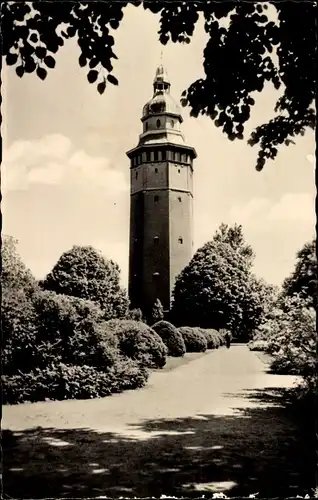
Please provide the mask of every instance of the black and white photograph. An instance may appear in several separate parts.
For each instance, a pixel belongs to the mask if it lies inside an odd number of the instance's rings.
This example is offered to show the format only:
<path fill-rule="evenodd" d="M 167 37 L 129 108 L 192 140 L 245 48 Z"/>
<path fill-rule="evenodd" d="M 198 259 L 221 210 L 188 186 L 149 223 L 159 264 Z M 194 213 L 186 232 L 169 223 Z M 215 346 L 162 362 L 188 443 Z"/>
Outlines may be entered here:
<path fill-rule="evenodd" d="M 317 3 L 312 1 L 175 0 L 19 1 L 1 2 L 1 108 L 2 124 L 1 199 L 2 467 L 2 496 L 3 500 L 118 498 L 318 498 L 316 397 L 317 393 L 317 337 L 316 330 L 317 288 L 315 151 Z"/>

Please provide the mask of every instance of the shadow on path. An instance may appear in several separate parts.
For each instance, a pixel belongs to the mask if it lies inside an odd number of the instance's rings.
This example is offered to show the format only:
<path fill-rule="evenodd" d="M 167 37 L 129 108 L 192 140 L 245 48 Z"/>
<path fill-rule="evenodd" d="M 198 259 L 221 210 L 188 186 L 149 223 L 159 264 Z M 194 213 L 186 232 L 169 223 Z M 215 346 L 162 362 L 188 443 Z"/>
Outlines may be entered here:
<path fill-rule="evenodd" d="M 284 391 L 280 390 L 278 396 L 272 388 L 268 390 L 252 391 L 245 396 L 263 403 L 263 407 L 242 409 L 234 416 L 201 415 L 194 418 L 147 420 L 130 426 L 133 436 L 83 429 L 34 428 L 19 432 L 3 431 L 4 481 L 4 497 L 25 498 L 66 497 L 118 496 L 157 497 L 161 495 L 212 496 L 212 492 L 223 491 L 230 496 L 247 496 L 252 493 L 259 493 L 259 498 L 288 497 L 310 493 L 315 484 L 315 453 L 314 427 L 303 424 L 297 415 L 281 404 L 284 399 Z M 269 400 L 275 406 L 268 407 Z"/>

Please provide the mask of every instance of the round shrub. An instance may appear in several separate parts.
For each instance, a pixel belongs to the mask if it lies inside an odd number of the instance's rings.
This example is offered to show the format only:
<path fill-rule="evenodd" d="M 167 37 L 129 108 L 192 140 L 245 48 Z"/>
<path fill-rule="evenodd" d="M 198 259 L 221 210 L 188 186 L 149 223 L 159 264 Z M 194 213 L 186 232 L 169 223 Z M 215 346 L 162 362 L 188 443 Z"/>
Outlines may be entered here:
<path fill-rule="evenodd" d="M 182 335 L 176 327 L 167 321 L 162 320 L 155 323 L 152 327 L 154 331 L 159 335 L 166 346 L 168 350 L 168 355 L 175 357 L 181 357 L 185 354 L 186 350 L 185 344 Z"/>
<path fill-rule="evenodd" d="M 131 320 L 111 320 L 107 322 L 107 326 L 118 337 L 118 346 L 121 353 L 129 358 L 139 361 L 143 366 L 151 368 L 161 368 L 166 364 L 167 349 L 160 337 L 155 331 L 144 323 Z"/>
<path fill-rule="evenodd" d="M 211 329 L 204 329 L 200 328 L 199 330 L 204 336 L 207 342 L 207 349 L 217 349 L 221 344 L 221 342 L 217 330 Z"/>
<path fill-rule="evenodd" d="M 185 343 L 187 353 L 188 352 L 202 352 L 206 351 L 207 347 L 207 342 L 205 337 L 198 328 L 184 327 L 180 327 L 179 330 L 182 336 Z"/>

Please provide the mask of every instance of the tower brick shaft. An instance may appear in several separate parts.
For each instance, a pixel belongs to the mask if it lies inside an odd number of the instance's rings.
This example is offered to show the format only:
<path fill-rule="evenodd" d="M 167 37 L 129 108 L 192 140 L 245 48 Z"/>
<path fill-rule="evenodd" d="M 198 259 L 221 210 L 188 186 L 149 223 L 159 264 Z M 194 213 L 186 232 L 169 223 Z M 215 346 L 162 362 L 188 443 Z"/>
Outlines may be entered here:
<path fill-rule="evenodd" d="M 152 99 L 144 106 L 142 119 L 143 128 L 137 147 L 127 152 L 130 162 L 131 182 L 130 230 L 129 283 L 129 294 L 132 307 L 142 309 L 145 314 L 149 314 L 156 299 L 161 301 L 165 311 L 169 311 L 175 281 L 177 276 L 190 261 L 193 249 L 193 159 L 197 156 L 194 148 L 187 146 L 180 127 L 182 120 L 180 108 L 170 95 L 170 82 L 163 67 L 159 65 L 154 81 L 154 93 Z"/>

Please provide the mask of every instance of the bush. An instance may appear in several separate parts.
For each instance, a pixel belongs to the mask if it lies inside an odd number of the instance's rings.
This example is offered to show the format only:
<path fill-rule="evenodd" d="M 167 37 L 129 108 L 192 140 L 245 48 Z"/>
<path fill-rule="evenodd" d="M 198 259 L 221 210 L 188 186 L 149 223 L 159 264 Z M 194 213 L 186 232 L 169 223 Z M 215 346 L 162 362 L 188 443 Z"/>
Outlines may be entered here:
<path fill-rule="evenodd" d="M 2 356 L 2 360 L 3 372 L 7 374 L 15 374 L 17 369 L 24 371 L 29 371 L 34 367 L 37 350 L 37 314 L 32 302 L 23 290 L 13 291 L 4 290 L 2 295 L 1 310 L 1 321 L 3 345 Z"/>
<path fill-rule="evenodd" d="M 257 340 L 253 341 L 253 340 L 248 343 L 248 346 L 251 351 L 267 352 L 268 350 L 268 342 L 264 340 Z"/>
<path fill-rule="evenodd" d="M 107 327 L 118 337 L 118 346 L 121 353 L 129 358 L 139 361 L 143 366 L 151 368 L 161 368 L 166 364 L 167 349 L 160 337 L 155 331 L 144 323 L 131 320 L 111 320 L 106 323 Z"/>
<path fill-rule="evenodd" d="M 140 308 L 136 308 L 128 311 L 127 318 L 128 319 L 136 321 L 141 321 L 143 320 L 143 316 L 142 312 Z"/>
<path fill-rule="evenodd" d="M 173 325 L 167 321 L 161 320 L 152 326 L 153 330 L 159 335 L 166 346 L 168 350 L 168 355 L 175 357 L 180 357 L 184 355 L 186 351 L 185 343 L 181 334 L 177 328 Z"/>
<path fill-rule="evenodd" d="M 272 372 L 279 374 L 296 374 L 302 376 L 305 384 L 310 392 L 314 393 L 316 390 L 317 357 L 316 352 L 317 341 L 316 326 L 316 313 L 315 309 L 311 307 L 310 299 L 304 299 L 298 296 L 290 297 L 286 297 L 282 300 L 278 307 L 273 310 L 264 324 L 259 327 L 255 334 L 253 341 L 262 341 L 267 343 L 267 352 L 273 356 L 271 367 Z"/>
<path fill-rule="evenodd" d="M 180 327 L 179 330 L 182 336 L 185 343 L 187 353 L 188 352 L 205 352 L 207 348 L 207 341 L 205 337 L 198 328 L 186 327 Z"/>
<path fill-rule="evenodd" d="M 222 338 L 217 330 L 211 329 L 201 329 L 200 327 L 199 331 L 203 334 L 206 339 L 207 343 L 207 349 L 217 349 L 222 345 Z"/>
<path fill-rule="evenodd" d="M 101 309 L 92 302 L 52 292 L 44 291 L 35 296 L 34 305 L 37 315 L 38 326 L 37 343 L 38 356 L 35 362 L 35 366 L 44 367 L 51 363 L 61 362 L 67 364 L 95 366 L 102 369 L 113 364 L 119 353 L 115 337 L 107 330 Z"/>
<path fill-rule="evenodd" d="M 231 339 L 232 341 L 232 334 L 229 330 L 225 329 L 219 329 L 221 330 L 216 332 L 216 333 L 218 337 L 220 342 L 220 346 L 225 346 L 226 344 L 226 338 L 229 333 Z"/>
<path fill-rule="evenodd" d="M 13 293 L 6 292 L 3 297 L 2 323 L 4 336 L 3 361 L 3 403 L 12 403 L 50 399 L 87 398 L 104 396 L 130 388 L 141 387 L 146 382 L 147 374 L 145 367 L 140 363 L 127 358 L 120 353 L 119 339 L 109 327 L 107 322 L 103 320 L 103 313 L 98 307 L 89 301 L 46 291 L 35 293 L 32 300 L 20 290 Z"/>
<path fill-rule="evenodd" d="M 160 300 L 158 299 L 156 299 L 153 305 L 151 316 L 151 319 L 152 323 L 155 323 L 160 321 L 164 319 L 164 312 L 162 304 Z"/>
<path fill-rule="evenodd" d="M 5 375 L 2 382 L 3 404 L 14 404 L 28 401 L 31 402 L 47 400 L 80 399 L 85 399 L 108 396 L 113 393 L 120 392 L 127 389 L 133 389 L 144 386 L 148 377 L 148 372 L 133 360 L 121 359 L 116 362 L 113 366 L 105 371 L 99 371 L 94 367 L 86 365 L 68 365 L 61 363 L 53 364 L 49 367 L 42 369 L 36 368 L 28 373 L 9 376 Z"/>

